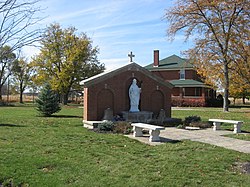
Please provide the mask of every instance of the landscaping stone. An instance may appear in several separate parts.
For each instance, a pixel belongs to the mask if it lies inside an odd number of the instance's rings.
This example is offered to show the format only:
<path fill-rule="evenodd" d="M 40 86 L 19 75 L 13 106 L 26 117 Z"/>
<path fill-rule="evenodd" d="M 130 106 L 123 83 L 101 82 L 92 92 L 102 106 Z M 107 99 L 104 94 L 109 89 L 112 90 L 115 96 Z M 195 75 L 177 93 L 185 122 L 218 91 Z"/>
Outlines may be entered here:
<path fill-rule="evenodd" d="M 200 127 L 194 127 L 186 126 L 185 129 L 188 130 L 200 130 Z"/>

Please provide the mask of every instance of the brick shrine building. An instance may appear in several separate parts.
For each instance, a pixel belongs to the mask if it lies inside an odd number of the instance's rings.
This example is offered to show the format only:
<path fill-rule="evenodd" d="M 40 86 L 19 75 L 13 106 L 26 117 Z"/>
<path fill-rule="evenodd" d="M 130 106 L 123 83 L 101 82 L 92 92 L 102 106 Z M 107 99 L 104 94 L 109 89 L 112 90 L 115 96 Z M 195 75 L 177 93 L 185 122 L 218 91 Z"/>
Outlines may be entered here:
<path fill-rule="evenodd" d="M 84 87 L 84 121 L 98 121 L 102 120 L 104 115 L 104 111 L 108 108 L 112 109 L 114 115 L 120 115 L 124 111 L 129 111 L 130 106 L 129 95 L 129 88 L 131 84 L 133 79 L 137 79 L 137 84 L 141 89 L 140 102 L 139 107 L 140 111 L 148 111 L 152 112 L 156 117 L 162 108 L 166 113 L 166 117 L 171 117 L 171 90 L 174 86 L 170 83 L 165 81 L 161 78 L 137 64 L 133 62 L 129 64 L 114 70 L 105 72 L 92 77 L 81 82 Z"/>

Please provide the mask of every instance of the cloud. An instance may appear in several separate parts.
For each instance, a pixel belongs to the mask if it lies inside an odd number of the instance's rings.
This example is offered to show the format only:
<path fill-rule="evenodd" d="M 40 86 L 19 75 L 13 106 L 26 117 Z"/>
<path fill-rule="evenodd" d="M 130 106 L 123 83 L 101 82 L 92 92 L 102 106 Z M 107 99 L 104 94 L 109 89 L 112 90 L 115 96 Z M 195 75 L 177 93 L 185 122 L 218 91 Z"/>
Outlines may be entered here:
<path fill-rule="evenodd" d="M 128 64 L 129 62 L 128 63 L 128 58 L 111 58 L 109 59 L 103 59 L 102 58 L 101 63 L 104 63 L 107 70 L 110 70 L 115 69 L 124 65 Z"/>
<path fill-rule="evenodd" d="M 113 20 L 118 16 L 114 16 L 114 14 L 119 13 L 121 13 L 122 8 L 122 4 L 124 4 L 124 1 L 109 1 L 107 4 L 107 1 L 97 1 L 99 2 L 91 1 L 83 1 L 77 0 L 71 3 L 70 2 L 70 7 L 68 9 L 63 6 L 69 2 L 58 2 L 59 1 L 55 0 L 51 2 L 50 3 L 50 15 L 46 20 L 45 18 L 44 23 L 59 22 L 65 22 L 69 20 L 72 20 L 80 18 L 84 21 L 89 20 L 95 20 L 92 24 L 98 23 L 97 20 L 104 20 L 102 19 L 113 17 L 112 21 Z M 57 8 L 54 7 L 56 6 Z"/>
<path fill-rule="evenodd" d="M 29 59 L 31 59 L 31 57 L 33 57 L 38 54 L 39 54 L 40 50 L 38 47 L 30 46 L 26 46 L 22 48 L 22 51 L 23 55 Z"/>
<path fill-rule="evenodd" d="M 157 37 L 159 38 L 149 38 L 141 40 L 140 39 L 138 40 L 122 41 L 114 42 L 113 45 L 125 45 L 140 44 L 148 44 L 157 43 L 166 42 L 166 39 L 162 37 L 163 38 Z"/>

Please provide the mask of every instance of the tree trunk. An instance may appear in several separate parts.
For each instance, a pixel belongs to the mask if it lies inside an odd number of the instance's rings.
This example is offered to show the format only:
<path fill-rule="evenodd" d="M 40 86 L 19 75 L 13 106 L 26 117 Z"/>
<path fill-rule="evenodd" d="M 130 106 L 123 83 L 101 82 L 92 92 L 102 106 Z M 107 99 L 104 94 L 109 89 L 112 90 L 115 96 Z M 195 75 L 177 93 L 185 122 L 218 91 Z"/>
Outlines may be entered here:
<path fill-rule="evenodd" d="M 62 93 L 61 95 L 60 93 L 60 103 L 64 105 L 67 105 L 68 103 L 68 93 L 64 94 L 66 93 Z"/>
<path fill-rule="evenodd" d="M 246 98 L 245 94 L 243 94 L 242 100 L 243 104 L 246 104 L 245 100 Z"/>
<path fill-rule="evenodd" d="M 20 103 L 23 103 L 23 93 L 24 91 L 22 81 L 20 84 L 20 89 L 19 87 L 20 93 Z"/>
<path fill-rule="evenodd" d="M 24 92 L 20 91 L 20 103 L 23 103 L 23 93 Z"/>
<path fill-rule="evenodd" d="M 1 83 L 0 85 L 0 101 L 2 101 L 2 87 L 3 87 Z"/>
<path fill-rule="evenodd" d="M 66 105 L 68 104 L 68 100 L 69 92 L 68 92 L 64 94 L 64 97 L 63 104 Z"/>
<path fill-rule="evenodd" d="M 225 80 L 224 89 L 224 95 L 223 110 L 224 112 L 228 112 L 229 110 L 229 101 L 228 103 L 229 95 L 229 75 L 228 66 L 227 62 L 224 62 L 224 76 Z"/>

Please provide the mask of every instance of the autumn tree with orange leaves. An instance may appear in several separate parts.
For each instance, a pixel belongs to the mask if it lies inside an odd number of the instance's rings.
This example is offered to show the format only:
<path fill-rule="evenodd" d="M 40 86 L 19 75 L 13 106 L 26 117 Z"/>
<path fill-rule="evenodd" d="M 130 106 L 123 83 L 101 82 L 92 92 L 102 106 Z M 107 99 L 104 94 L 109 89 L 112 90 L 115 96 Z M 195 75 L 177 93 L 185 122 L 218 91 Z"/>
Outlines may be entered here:
<path fill-rule="evenodd" d="M 176 34 L 180 31 L 184 32 L 187 40 L 191 36 L 195 36 L 195 47 L 185 52 L 193 62 L 198 72 L 201 76 L 206 77 L 207 81 L 214 84 L 220 81 L 222 84 L 224 91 L 224 98 L 223 111 L 228 111 L 229 107 L 228 99 L 231 73 L 238 74 L 239 79 L 243 78 L 240 73 L 245 77 L 244 66 L 245 62 L 249 67 L 249 60 L 246 61 L 241 57 L 242 53 L 241 48 L 249 46 L 249 35 L 245 31 L 249 28 L 250 0 L 229 0 L 225 1 L 219 0 L 177 0 L 175 6 L 167 10 L 165 16 L 166 19 L 169 23 L 168 36 L 173 39 Z M 248 35 L 243 37 L 242 33 Z M 239 54 L 235 56 L 236 50 Z M 237 63 L 241 64 L 236 67 Z M 246 57 L 249 58 L 249 53 Z"/>

